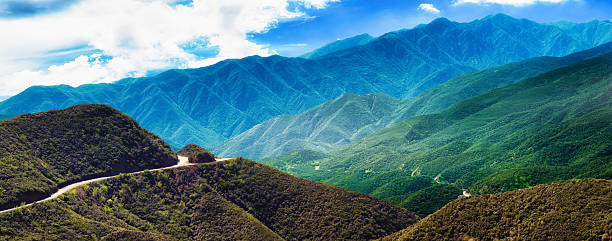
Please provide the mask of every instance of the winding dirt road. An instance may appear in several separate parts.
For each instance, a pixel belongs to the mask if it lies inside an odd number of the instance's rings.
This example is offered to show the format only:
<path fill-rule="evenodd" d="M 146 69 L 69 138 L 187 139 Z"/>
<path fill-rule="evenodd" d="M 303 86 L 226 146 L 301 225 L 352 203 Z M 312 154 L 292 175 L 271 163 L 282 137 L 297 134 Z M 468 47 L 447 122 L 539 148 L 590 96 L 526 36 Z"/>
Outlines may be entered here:
<path fill-rule="evenodd" d="M 103 177 L 92 179 L 86 180 L 69 185 L 59 189 L 58 191 L 54 193 L 50 196 L 44 199 L 13 208 L 0 211 L 0 213 L 3 213 L 33 205 L 33 204 L 42 202 L 56 198 L 61 195 L 77 187 L 87 184 L 111 178 L 117 177 L 120 175 L 115 175 L 111 176 Z M 150 169 L 136 172 L 128 173 L 124 173 L 129 175 L 141 173 L 149 171 L 153 171 L 169 169 L 185 166 L 198 165 L 195 163 L 190 163 L 187 157 L 182 156 L 178 156 L 179 162 L 175 165 L 168 167 L 154 169 Z M 215 162 L 222 162 L 236 158 L 217 158 Z"/>

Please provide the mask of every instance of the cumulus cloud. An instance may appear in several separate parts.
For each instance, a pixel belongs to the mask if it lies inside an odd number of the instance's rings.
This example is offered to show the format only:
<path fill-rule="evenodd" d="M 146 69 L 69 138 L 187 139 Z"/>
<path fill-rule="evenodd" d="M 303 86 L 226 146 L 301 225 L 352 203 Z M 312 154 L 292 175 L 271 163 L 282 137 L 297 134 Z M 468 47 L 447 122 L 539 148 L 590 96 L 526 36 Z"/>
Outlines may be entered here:
<path fill-rule="evenodd" d="M 455 1 L 454 5 L 458 5 L 467 3 L 480 4 L 490 4 L 511 5 L 517 7 L 522 7 L 532 5 L 536 3 L 560 3 L 570 1 L 568 0 L 458 0 L 456 1 Z"/>
<path fill-rule="evenodd" d="M 111 82 L 126 77 L 136 77 L 145 75 L 147 71 L 171 68 L 192 68 L 206 66 L 228 58 L 240 58 L 252 55 L 267 56 L 276 53 L 265 45 L 260 45 L 247 40 L 248 33 L 264 33 L 281 21 L 305 17 L 298 9 L 290 8 L 290 4 L 297 4 L 305 8 L 319 9 L 336 0 L 195 0 L 187 4 L 176 4 L 176 0 L 84 0 L 73 4 L 61 11 L 32 17 L 0 20 L 0 28 L 3 32 L 3 36 L 0 40 L 0 96 L 13 95 L 32 85 L 44 85 L 67 84 L 74 86 L 89 83 Z M 74 46 L 82 46 L 86 49 L 93 49 L 98 51 L 87 52 L 58 64 L 47 66 L 41 65 L 39 60 L 59 49 L 69 49 L 72 53 Z M 185 46 L 198 49 L 197 44 L 204 44 L 203 48 L 211 48 L 212 57 L 190 52 Z"/>
<path fill-rule="evenodd" d="M 440 10 L 436 8 L 435 8 L 433 4 L 423 3 L 418 6 L 419 11 L 420 10 L 421 10 L 432 13 L 436 14 L 440 13 Z"/>

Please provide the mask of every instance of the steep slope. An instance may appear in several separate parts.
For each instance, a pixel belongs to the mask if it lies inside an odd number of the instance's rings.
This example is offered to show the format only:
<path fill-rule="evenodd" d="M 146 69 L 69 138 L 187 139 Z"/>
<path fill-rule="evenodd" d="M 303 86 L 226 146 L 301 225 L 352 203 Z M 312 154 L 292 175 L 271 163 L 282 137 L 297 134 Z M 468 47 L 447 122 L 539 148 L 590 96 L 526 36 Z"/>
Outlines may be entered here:
<path fill-rule="evenodd" d="M 399 100 L 383 94 L 365 95 L 345 94 L 339 98 L 325 103 L 297 115 L 282 115 L 268 120 L 229 140 L 212 149 L 221 156 L 241 156 L 258 159 L 279 154 L 298 149 L 307 149 L 326 152 L 338 147 L 353 143 L 376 130 L 386 126 L 387 122 L 381 122 L 383 117 L 391 115 L 397 106 Z"/>
<path fill-rule="evenodd" d="M 156 136 L 142 128 L 131 118 L 106 105 L 80 105 L 61 110 L 21 115 L 9 120 L 0 122 L 0 181 L 0 208 L 5 209 L 23 202 L 30 202 L 47 196 L 62 186 L 90 178 L 159 167 L 171 166 L 177 163 L 176 157 L 168 145 Z"/>
<path fill-rule="evenodd" d="M 609 120 L 612 119 L 612 52 L 602 56 L 557 69 L 509 86 L 493 90 L 481 95 L 464 100 L 437 114 L 414 117 L 392 126 L 378 131 L 357 143 L 333 152 L 320 159 L 310 159 L 291 166 L 289 173 L 367 193 L 373 193 L 393 180 L 415 176 L 425 176 L 438 182 L 454 183 L 479 193 L 506 191 L 552 181 L 580 177 L 612 178 L 611 153 L 612 128 Z M 283 169 L 289 167 L 290 159 L 284 163 L 272 160 L 276 167 Z"/>
<path fill-rule="evenodd" d="M 313 60 L 275 56 L 265 58 L 251 57 L 238 60 L 228 60 L 201 69 L 171 70 L 150 78 L 125 79 L 112 84 L 87 85 L 74 88 L 67 86 L 33 87 L 7 100 L 0 103 L 0 113 L 16 114 L 62 108 L 79 103 L 101 103 L 108 104 L 132 116 L 146 128 L 159 135 L 176 148 L 193 143 L 209 148 L 213 145 L 243 132 L 257 124 L 281 114 L 296 114 L 346 93 L 366 94 L 371 93 L 383 93 L 398 98 L 409 98 L 460 74 L 538 56 L 560 56 L 595 46 L 581 39 L 576 39 L 558 27 L 525 20 L 518 20 L 505 15 L 497 15 L 468 23 L 458 23 L 440 18 L 428 24 L 412 29 L 388 33 L 363 45 L 331 53 Z M 596 35 L 591 43 L 609 42 L 608 36 Z"/>
<path fill-rule="evenodd" d="M 334 52 L 366 44 L 375 38 L 367 34 L 362 34 L 356 36 L 340 40 L 333 42 L 311 52 L 305 54 L 299 57 L 309 59 L 314 59 Z"/>
<path fill-rule="evenodd" d="M 11 240 L 44 238 L 48 240 L 90 240 L 96 237 L 105 239 L 150 237 L 159 240 L 355 240 L 369 240 L 386 236 L 407 227 L 416 222 L 416 217 L 404 210 L 377 199 L 331 186 L 293 177 L 257 163 L 242 158 L 219 163 L 184 167 L 176 169 L 122 176 L 79 188 L 55 200 L 35 205 L 21 210 L 0 215 L 0 238 Z"/>
<path fill-rule="evenodd" d="M 381 240 L 552 240 L 609 240 L 612 235 L 611 230 L 612 217 L 610 213 L 612 209 L 612 180 L 583 180 L 581 181 L 571 181 L 539 186 L 500 194 L 486 195 L 460 199 L 450 203 L 435 213 L 422 220 L 417 224 Z"/>
<path fill-rule="evenodd" d="M 298 149 L 307 149 L 323 152 L 327 152 L 335 148 L 353 143 L 381 128 L 388 126 L 413 116 L 438 112 L 461 100 L 483 93 L 492 89 L 508 85 L 562 66 L 568 65 L 612 51 L 612 42 L 587 50 L 562 57 L 538 57 L 486 69 L 482 71 L 465 74 L 453 78 L 420 94 L 416 97 L 398 103 L 393 99 L 382 94 L 361 96 L 350 94 L 331 101 L 326 102 L 303 113 L 295 115 L 284 115 L 267 120 L 213 148 L 215 152 L 225 156 L 243 156 L 258 160 L 262 158 L 273 156 Z"/>

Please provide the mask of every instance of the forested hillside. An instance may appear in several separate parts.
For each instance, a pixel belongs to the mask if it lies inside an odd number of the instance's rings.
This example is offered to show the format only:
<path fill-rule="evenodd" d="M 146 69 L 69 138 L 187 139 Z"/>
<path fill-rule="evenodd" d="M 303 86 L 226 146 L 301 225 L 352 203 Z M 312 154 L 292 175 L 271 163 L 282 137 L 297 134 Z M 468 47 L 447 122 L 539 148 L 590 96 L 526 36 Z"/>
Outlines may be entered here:
<path fill-rule="evenodd" d="M 177 163 L 176 156 L 164 141 L 141 127 L 131 118 L 106 105 L 80 105 L 61 110 L 21 115 L 10 120 L 0 122 L 0 187 L 0 208 L 4 209 L 15 206 L 23 202 L 29 202 L 46 197 L 60 187 L 85 179 L 158 167 L 170 166 Z"/>
<path fill-rule="evenodd" d="M 500 14 L 467 23 L 458 23 L 442 18 L 416 28 L 388 33 L 361 45 L 331 53 L 315 59 L 289 58 L 274 56 L 264 58 L 255 56 L 237 60 L 227 60 L 201 69 L 171 70 L 149 78 L 125 79 L 112 84 L 85 85 L 75 88 L 67 86 L 32 87 L 0 104 L 0 114 L 18 114 L 64 108 L 75 104 L 92 103 L 108 104 L 133 117 L 149 130 L 159 135 L 177 149 L 189 143 L 194 143 L 207 148 L 239 134 L 264 121 L 281 114 L 296 114 L 346 93 L 366 94 L 383 93 L 401 99 L 412 97 L 457 75 L 490 67 L 539 56 L 561 56 L 611 41 L 610 36 L 588 31 L 577 34 L 571 32 L 578 28 L 562 28 L 548 24 L 541 24 L 523 19 L 516 19 Z M 612 30 L 610 22 L 598 22 L 598 31 Z"/>
<path fill-rule="evenodd" d="M 392 126 L 378 131 L 359 142 L 325 155 L 309 154 L 294 164 L 288 155 L 279 159 L 262 160 L 282 170 L 304 177 L 367 193 L 386 193 L 396 203 L 403 202 L 392 196 L 407 195 L 414 191 L 387 184 L 417 176 L 424 176 L 435 182 L 452 183 L 476 193 L 502 192 L 558 180 L 589 177 L 612 178 L 611 154 L 612 127 L 609 120 L 612 119 L 612 52 L 605 55 L 551 71 L 509 86 L 493 90 L 481 95 L 464 100 L 439 113 L 414 117 Z M 412 211 L 420 207 L 405 207 Z"/>
<path fill-rule="evenodd" d="M 168 170 L 121 176 L 81 187 L 56 199 L 0 215 L 0 239 L 17 240 L 29 239 L 62 240 L 114 240 L 119 239 L 142 240 L 369 240 L 384 237 L 407 227 L 417 221 L 416 217 L 407 211 L 375 198 L 327 185 L 290 176 L 266 166 L 241 158 L 224 162 L 191 166 Z"/>
<path fill-rule="evenodd" d="M 422 220 L 417 224 L 381 240 L 557 240 L 609 240 L 612 236 L 610 209 L 612 211 L 612 180 L 582 180 L 580 181 L 569 181 L 545 185 L 500 194 L 486 195 L 460 199 L 450 203 L 435 213 Z"/>

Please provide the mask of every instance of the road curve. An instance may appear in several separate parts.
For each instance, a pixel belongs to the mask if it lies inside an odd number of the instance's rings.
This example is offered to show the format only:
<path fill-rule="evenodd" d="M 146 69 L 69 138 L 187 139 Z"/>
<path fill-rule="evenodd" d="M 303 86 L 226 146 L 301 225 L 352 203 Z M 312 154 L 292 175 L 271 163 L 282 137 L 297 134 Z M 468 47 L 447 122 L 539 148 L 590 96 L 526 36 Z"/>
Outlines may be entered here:
<path fill-rule="evenodd" d="M 33 205 L 33 204 L 42 202 L 56 198 L 61 195 L 77 187 L 87 184 L 107 179 L 112 178 L 119 176 L 120 175 L 115 175 L 111 176 L 103 177 L 81 181 L 61 188 L 50 196 L 44 199 L 13 208 L 8 209 L 0 211 L 0 213 L 3 213 Z M 155 171 L 160 170 L 171 169 L 179 167 L 186 166 L 196 165 L 196 163 L 189 163 L 188 157 L 178 156 L 179 162 L 175 165 L 168 167 L 153 169 L 144 170 L 130 173 L 124 173 L 128 175 L 141 173 L 149 171 Z M 216 162 L 222 162 L 236 158 L 216 158 Z"/>

